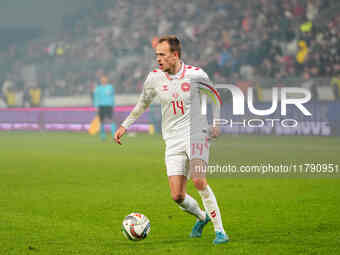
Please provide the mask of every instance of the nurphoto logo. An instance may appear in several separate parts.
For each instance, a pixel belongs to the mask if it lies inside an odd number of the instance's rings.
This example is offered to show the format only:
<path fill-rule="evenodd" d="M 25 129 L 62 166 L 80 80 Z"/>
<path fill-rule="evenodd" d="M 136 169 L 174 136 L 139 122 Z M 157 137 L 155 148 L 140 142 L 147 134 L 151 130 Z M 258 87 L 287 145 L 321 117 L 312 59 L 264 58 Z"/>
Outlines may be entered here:
<path fill-rule="evenodd" d="M 235 126 L 252 127 L 263 127 L 265 124 L 274 127 L 275 123 L 279 123 L 283 127 L 296 127 L 298 124 L 298 120 L 290 118 L 283 118 L 287 116 L 287 105 L 293 105 L 305 116 L 312 116 L 311 112 L 303 105 L 311 100 L 311 93 L 308 89 L 296 87 L 286 87 L 278 88 L 276 87 L 272 88 L 272 97 L 271 106 L 266 109 L 256 109 L 254 103 L 253 97 L 254 93 L 254 89 L 250 87 L 247 90 L 247 97 L 245 102 L 245 97 L 241 89 L 235 85 L 231 84 L 218 84 L 215 88 L 222 90 L 227 89 L 232 95 L 232 111 L 234 116 L 245 116 L 245 103 L 246 101 L 249 112 L 260 118 L 249 119 L 245 119 L 241 121 L 234 121 L 231 119 L 224 119 L 222 118 L 213 120 L 213 126 L 224 126 L 228 125 L 231 127 Z M 207 96 L 203 94 L 201 112 L 205 116 L 207 113 Z M 280 116 L 283 117 L 279 119 L 269 118 L 263 118 L 264 116 L 268 116 L 276 112 L 279 106 L 279 100 L 281 101 L 280 108 Z"/>

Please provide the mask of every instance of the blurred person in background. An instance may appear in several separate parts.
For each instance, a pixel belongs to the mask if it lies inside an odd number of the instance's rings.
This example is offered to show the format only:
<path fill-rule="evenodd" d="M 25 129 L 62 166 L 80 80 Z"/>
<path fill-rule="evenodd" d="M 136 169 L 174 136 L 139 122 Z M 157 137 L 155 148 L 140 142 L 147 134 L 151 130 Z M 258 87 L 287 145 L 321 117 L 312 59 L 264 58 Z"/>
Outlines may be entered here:
<path fill-rule="evenodd" d="M 100 83 L 96 88 L 94 92 L 94 105 L 97 109 L 97 112 L 99 116 L 100 122 L 100 136 L 102 140 L 106 140 L 105 125 L 105 121 L 108 120 L 111 125 L 112 137 L 113 137 L 116 129 L 116 125 L 114 119 L 114 105 L 115 101 L 114 98 L 115 94 L 115 90 L 113 86 L 111 86 L 113 85 L 108 83 L 108 79 L 106 76 L 102 76 L 100 80 Z"/>
<path fill-rule="evenodd" d="M 14 83 L 12 78 L 11 75 L 12 74 L 7 73 L 6 76 L 6 78 L 3 83 L 2 86 L 1 90 L 4 101 L 8 102 L 7 101 L 7 94 L 11 88 L 15 87 L 14 86 Z"/>
<path fill-rule="evenodd" d="M 12 108 L 17 106 L 17 96 L 16 92 L 17 92 L 15 87 L 13 86 L 12 86 L 8 88 L 5 94 L 5 100 L 8 107 L 8 108 Z"/>
<path fill-rule="evenodd" d="M 340 97 L 340 71 L 338 71 L 336 75 L 332 78 L 331 82 L 331 86 L 334 92 L 336 99 L 339 99 Z"/>
<path fill-rule="evenodd" d="M 29 90 L 30 102 L 30 106 L 33 107 L 40 107 L 41 99 L 41 90 L 37 83 L 31 88 Z"/>

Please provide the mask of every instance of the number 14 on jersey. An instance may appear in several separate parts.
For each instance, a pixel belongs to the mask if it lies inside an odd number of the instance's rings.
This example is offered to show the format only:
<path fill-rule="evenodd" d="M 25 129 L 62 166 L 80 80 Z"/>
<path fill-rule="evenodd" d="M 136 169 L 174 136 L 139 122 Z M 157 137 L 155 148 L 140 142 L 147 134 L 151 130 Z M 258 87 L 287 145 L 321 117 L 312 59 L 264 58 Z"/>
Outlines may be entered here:
<path fill-rule="evenodd" d="M 172 106 L 173 113 L 176 115 L 178 111 L 179 112 L 182 113 L 184 116 L 184 108 L 183 101 L 181 100 L 175 100 L 170 102 Z"/>

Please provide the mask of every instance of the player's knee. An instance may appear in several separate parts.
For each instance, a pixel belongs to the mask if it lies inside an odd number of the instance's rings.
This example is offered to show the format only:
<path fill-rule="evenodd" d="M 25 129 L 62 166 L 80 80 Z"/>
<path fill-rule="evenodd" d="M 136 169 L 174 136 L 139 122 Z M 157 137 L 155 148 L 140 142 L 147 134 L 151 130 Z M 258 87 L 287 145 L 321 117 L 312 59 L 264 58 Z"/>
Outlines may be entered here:
<path fill-rule="evenodd" d="M 205 172 L 207 168 L 207 165 L 205 161 L 201 159 L 192 159 L 190 162 L 190 169 L 191 177 L 194 178 L 201 178 L 205 177 Z"/>
<path fill-rule="evenodd" d="M 178 204 L 182 203 L 184 200 L 185 196 L 186 195 L 181 193 L 177 193 L 172 195 L 172 199 Z"/>
<path fill-rule="evenodd" d="M 205 189 L 206 185 L 207 187 L 207 182 L 205 178 L 194 178 L 192 179 L 194 186 L 197 188 L 195 189 L 201 190 Z"/>

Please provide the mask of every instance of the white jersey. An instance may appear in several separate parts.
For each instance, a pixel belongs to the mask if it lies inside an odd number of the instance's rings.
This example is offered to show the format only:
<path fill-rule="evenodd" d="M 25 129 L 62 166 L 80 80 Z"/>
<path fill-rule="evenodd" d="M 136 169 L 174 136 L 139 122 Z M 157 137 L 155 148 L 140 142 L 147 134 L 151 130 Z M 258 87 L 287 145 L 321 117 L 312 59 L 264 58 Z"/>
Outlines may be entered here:
<path fill-rule="evenodd" d="M 207 74 L 201 68 L 185 65 L 183 62 L 179 73 L 171 76 L 167 73 L 157 69 L 149 73 L 144 83 L 143 91 L 136 105 L 130 114 L 122 124 L 123 127 L 127 129 L 147 108 L 156 96 L 158 96 L 161 104 L 162 120 L 162 134 L 164 139 L 179 137 L 189 137 L 189 135 L 196 135 L 207 131 L 208 125 L 206 116 L 201 114 L 201 97 L 200 90 L 201 84 L 212 86 Z"/>

